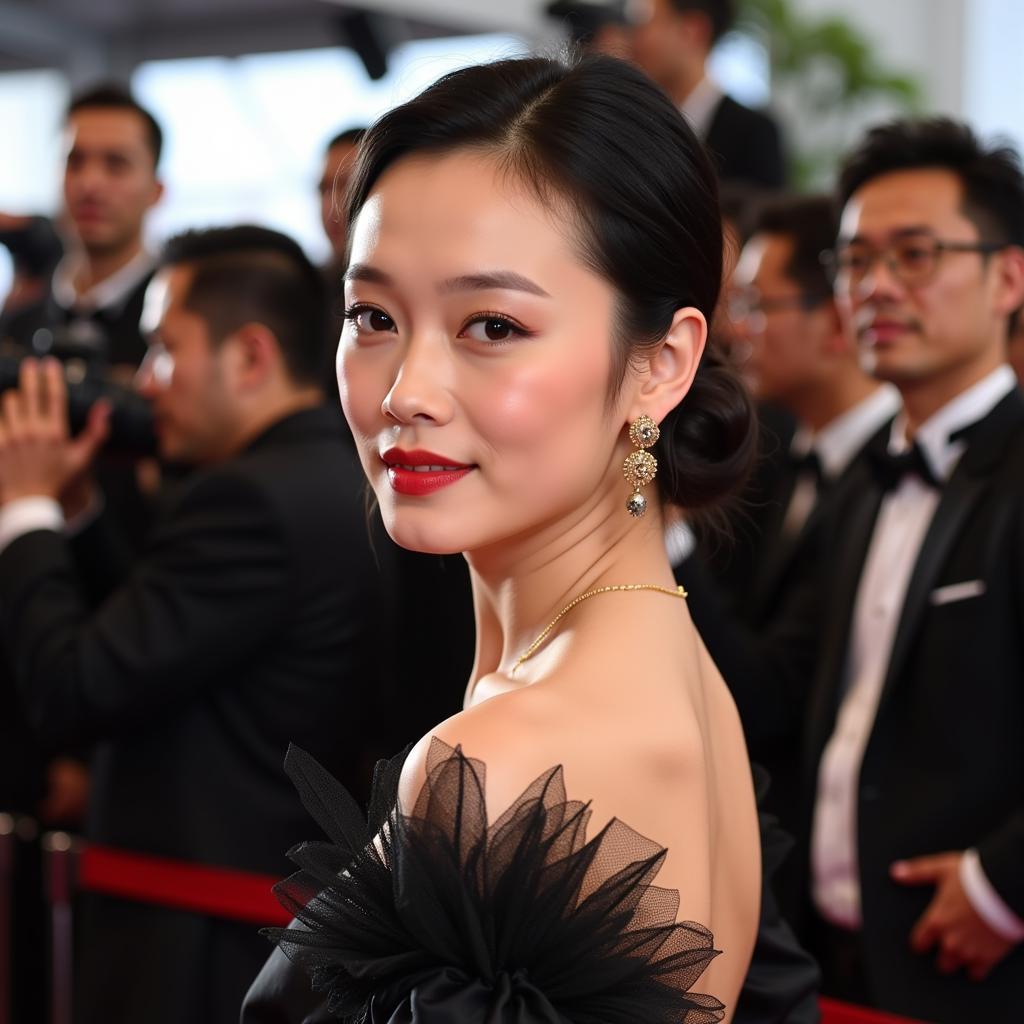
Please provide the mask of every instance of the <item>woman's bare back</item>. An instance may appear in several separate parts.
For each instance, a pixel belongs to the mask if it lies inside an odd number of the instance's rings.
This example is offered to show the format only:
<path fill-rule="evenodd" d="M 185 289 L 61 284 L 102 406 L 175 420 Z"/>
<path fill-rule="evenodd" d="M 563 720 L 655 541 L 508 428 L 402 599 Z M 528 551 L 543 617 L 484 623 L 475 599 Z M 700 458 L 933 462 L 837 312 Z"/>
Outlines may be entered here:
<path fill-rule="evenodd" d="M 669 851 L 655 884 L 680 892 L 679 920 L 694 920 L 710 928 L 721 953 L 696 986 L 726 1002 L 728 1021 L 748 966 L 757 929 L 760 893 L 760 844 L 749 764 L 739 720 L 732 699 L 685 611 L 652 595 L 639 598 L 644 608 L 627 608 L 640 595 L 620 595 L 613 599 L 575 634 L 552 644 L 549 660 L 558 667 L 531 685 L 521 685 L 501 675 L 483 677 L 468 696 L 467 708 L 431 733 L 486 763 L 488 811 L 494 818 L 515 802 L 527 785 L 554 765 L 562 765 L 569 798 L 591 801 L 591 837 L 614 817 Z M 428 747 L 422 743 L 413 753 L 403 778 L 403 805 L 408 805 L 422 783 L 422 761 Z M 657 638 L 643 644 L 642 655 L 622 648 L 621 636 Z"/>

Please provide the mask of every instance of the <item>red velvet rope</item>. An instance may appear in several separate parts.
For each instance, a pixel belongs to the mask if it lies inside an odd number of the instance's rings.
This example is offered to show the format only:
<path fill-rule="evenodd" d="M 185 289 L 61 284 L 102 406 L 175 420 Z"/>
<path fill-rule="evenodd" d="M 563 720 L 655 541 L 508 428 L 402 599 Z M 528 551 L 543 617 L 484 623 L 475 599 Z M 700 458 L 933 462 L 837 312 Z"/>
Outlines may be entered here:
<path fill-rule="evenodd" d="M 820 1003 L 822 1013 L 821 1024 L 924 1024 L 924 1022 L 919 1022 L 885 1013 L 839 1002 L 822 997 Z"/>
<path fill-rule="evenodd" d="M 278 879 L 253 873 L 181 862 L 164 858 L 89 844 L 79 849 L 77 856 L 77 881 L 80 889 L 127 899 L 262 925 L 287 925 L 292 917 L 277 902 L 270 889 Z M 822 998 L 822 1024 L 921 1024 L 906 1019 Z"/>
<path fill-rule="evenodd" d="M 78 886 L 83 890 L 262 925 L 287 925 L 292 918 L 272 895 L 271 889 L 279 878 L 235 870 L 181 862 L 145 854 L 133 853 L 90 844 L 79 850 L 77 861 Z"/>

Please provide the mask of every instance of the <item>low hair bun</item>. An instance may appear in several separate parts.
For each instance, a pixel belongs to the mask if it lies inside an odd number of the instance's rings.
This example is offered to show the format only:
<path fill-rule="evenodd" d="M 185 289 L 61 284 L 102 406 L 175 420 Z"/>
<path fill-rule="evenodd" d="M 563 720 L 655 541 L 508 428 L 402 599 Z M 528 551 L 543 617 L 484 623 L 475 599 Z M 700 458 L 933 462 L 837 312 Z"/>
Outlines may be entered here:
<path fill-rule="evenodd" d="M 716 345 L 709 343 L 691 388 L 682 402 L 671 411 L 660 425 L 661 435 L 654 451 L 659 463 L 657 479 L 662 500 L 690 511 L 709 508 L 738 492 L 749 475 L 757 455 L 757 417 L 749 391 Z"/>

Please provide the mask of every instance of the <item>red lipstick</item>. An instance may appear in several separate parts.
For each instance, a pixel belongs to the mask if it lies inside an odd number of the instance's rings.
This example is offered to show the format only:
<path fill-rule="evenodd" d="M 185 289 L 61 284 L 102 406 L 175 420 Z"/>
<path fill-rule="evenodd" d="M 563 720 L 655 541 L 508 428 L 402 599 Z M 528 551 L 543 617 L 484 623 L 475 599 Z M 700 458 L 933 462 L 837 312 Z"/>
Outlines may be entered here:
<path fill-rule="evenodd" d="M 474 467 L 435 453 L 419 449 L 408 451 L 398 448 L 390 448 L 380 457 L 387 466 L 389 482 L 397 493 L 410 496 L 425 496 L 457 482 L 472 471 Z"/>

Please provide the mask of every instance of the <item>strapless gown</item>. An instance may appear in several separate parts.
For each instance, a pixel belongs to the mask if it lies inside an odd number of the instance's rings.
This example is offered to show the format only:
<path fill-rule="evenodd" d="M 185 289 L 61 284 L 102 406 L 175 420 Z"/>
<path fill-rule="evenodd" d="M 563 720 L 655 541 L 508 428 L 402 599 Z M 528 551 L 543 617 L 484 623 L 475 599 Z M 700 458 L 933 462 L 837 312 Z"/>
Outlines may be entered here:
<path fill-rule="evenodd" d="M 297 919 L 291 928 L 266 930 L 283 954 L 303 968 L 329 1017 L 360 1024 L 707 1024 L 723 1019 L 724 1007 L 716 997 L 692 989 L 717 952 L 709 929 L 696 922 L 676 922 L 679 894 L 653 885 L 667 851 L 615 819 L 588 840 L 589 805 L 567 797 L 560 766 L 546 771 L 490 824 L 485 799 L 485 765 L 434 739 L 430 747 L 425 786 L 408 814 L 397 813 L 398 782 L 405 754 L 377 766 L 368 814 L 365 818 L 350 795 L 312 758 L 293 746 L 285 763 L 305 805 L 329 839 L 297 846 L 289 855 L 301 870 L 276 888 L 280 901 Z M 274 1016 L 251 992 L 242 1016 L 244 1022 L 313 1018 Z"/>

